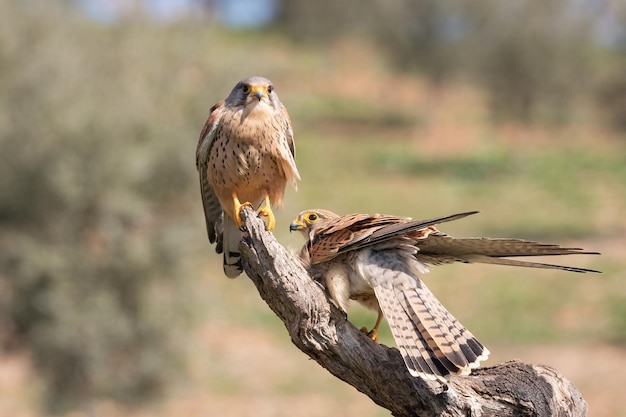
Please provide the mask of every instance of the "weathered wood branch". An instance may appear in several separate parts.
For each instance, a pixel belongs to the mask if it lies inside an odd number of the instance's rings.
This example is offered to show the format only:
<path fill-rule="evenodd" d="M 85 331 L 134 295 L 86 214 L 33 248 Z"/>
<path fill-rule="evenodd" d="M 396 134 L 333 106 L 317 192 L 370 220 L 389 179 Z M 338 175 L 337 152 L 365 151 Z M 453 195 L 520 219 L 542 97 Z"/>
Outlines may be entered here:
<path fill-rule="evenodd" d="M 310 278 L 297 257 L 279 244 L 271 233 L 266 231 L 263 221 L 249 208 L 244 208 L 242 215 L 247 230 L 240 246 L 246 272 L 256 286 L 262 298 L 284 323 L 295 345 L 331 373 L 368 396 L 377 404 L 391 411 L 394 416 L 586 416 L 587 405 L 580 393 L 571 383 L 551 367 L 526 364 L 519 361 L 511 361 L 493 367 L 477 369 L 470 376 L 452 377 L 447 387 L 437 382 L 424 381 L 409 374 L 398 350 L 374 342 L 345 319 L 342 313 L 329 302 L 322 287 Z"/>

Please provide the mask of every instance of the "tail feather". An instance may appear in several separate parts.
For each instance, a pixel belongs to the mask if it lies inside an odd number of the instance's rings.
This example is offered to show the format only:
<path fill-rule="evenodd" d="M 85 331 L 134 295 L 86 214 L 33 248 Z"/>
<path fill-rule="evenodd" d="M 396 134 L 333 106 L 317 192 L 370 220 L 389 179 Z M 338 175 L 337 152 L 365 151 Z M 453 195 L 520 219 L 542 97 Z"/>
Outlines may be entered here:
<path fill-rule="evenodd" d="M 414 285 L 405 289 L 402 295 L 408 302 L 407 310 L 413 322 L 419 322 L 423 328 L 422 335 L 429 340 L 432 350 L 444 365 L 448 361 L 454 366 L 446 366 L 451 374 L 469 374 L 470 370 L 478 366 L 480 362 L 487 359 L 489 352 L 475 338 L 436 298 L 419 278 L 415 277 Z"/>
<path fill-rule="evenodd" d="M 223 268 L 225 275 L 229 278 L 235 278 L 243 272 L 243 267 L 241 258 L 241 254 L 239 251 L 239 242 L 241 239 L 241 232 L 238 228 L 233 220 L 229 216 L 225 215 L 224 218 L 224 229 L 222 242 L 223 256 Z"/>
<path fill-rule="evenodd" d="M 373 286 L 378 301 L 407 367 L 412 375 L 431 380 L 435 379 L 445 382 L 445 377 L 450 374 L 469 374 L 471 369 L 478 367 L 480 362 L 487 359 L 489 352 L 474 336 L 451 315 L 419 279 L 404 272 L 380 269 L 375 265 L 369 265 L 368 274 L 393 274 L 393 278 L 388 275 L 382 280 L 377 280 L 379 285 Z"/>
<path fill-rule="evenodd" d="M 584 254 L 595 255 L 600 253 L 585 251 L 579 248 L 562 247 L 557 245 L 518 239 L 494 238 L 455 238 L 440 232 L 429 234 L 425 239 L 418 239 L 415 244 L 419 252 L 415 255 L 418 260 L 427 264 L 436 265 L 458 262 L 467 263 L 480 263 L 562 270 L 581 273 L 602 273 L 597 270 L 538 262 L 506 259 L 510 257 L 545 256 L 578 255 Z"/>
<path fill-rule="evenodd" d="M 441 376 L 447 374 L 446 367 L 437 360 L 433 360 L 434 356 L 430 353 L 430 349 L 426 340 L 420 337 L 415 338 L 414 334 L 422 334 L 418 328 L 418 324 L 407 320 L 406 314 L 402 309 L 392 308 L 396 301 L 393 289 L 382 286 L 375 288 L 376 296 L 379 301 L 382 310 L 392 332 L 394 339 L 409 372 L 413 376 L 420 377 L 429 380 L 433 380 L 437 379 L 444 381 Z"/>
<path fill-rule="evenodd" d="M 498 258 L 481 255 L 471 255 L 465 257 L 466 262 L 471 263 L 478 263 L 502 265 L 548 269 L 556 269 L 580 273 L 603 273 L 597 270 L 584 268 L 537 262 L 525 261 L 503 258 Z"/>

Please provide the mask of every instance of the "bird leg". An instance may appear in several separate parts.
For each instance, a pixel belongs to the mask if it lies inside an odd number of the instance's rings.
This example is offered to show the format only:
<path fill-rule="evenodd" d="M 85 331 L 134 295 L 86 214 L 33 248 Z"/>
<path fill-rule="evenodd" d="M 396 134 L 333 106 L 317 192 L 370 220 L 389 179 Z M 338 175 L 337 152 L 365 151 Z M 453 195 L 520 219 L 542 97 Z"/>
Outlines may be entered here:
<path fill-rule="evenodd" d="M 252 204 L 249 202 L 240 203 L 240 202 L 235 192 L 232 195 L 234 206 L 234 220 L 238 228 L 241 229 L 243 225 L 243 222 L 240 214 L 241 208 L 245 206 L 252 207 Z"/>
<path fill-rule="evenodd" d="M 263 204 L 257 211 L 259 215 L 266 216 L 268 219 L 267 223 L 266 230 L 270 231 L 274 229 L 275 225 L 275 217 L 271 209 L 271 205 L 269 199 L 269 195 L 266 194 Z"/>
<path fill-rule="evenodd" d="M 362 327 L 360 330 L 368 336 L 369 338 L 378 343 L 378 329 L 382 321 L 383 315 L 382 311 L 379 308 L 378 315 L 375 325 L 369 332 L 366 327 Z"/>

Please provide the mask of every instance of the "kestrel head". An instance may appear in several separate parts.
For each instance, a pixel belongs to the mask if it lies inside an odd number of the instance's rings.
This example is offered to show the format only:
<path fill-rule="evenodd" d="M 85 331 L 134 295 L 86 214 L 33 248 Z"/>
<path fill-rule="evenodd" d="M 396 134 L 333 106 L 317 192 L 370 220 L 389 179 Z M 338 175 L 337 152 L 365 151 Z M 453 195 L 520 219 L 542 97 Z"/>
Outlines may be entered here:
<path fill-rule="evenodd" d="M 340 217 L 340 216 L 328 210 L 320 209 L 311 209 L 300 212 L 290 225 L 290 232 L 297 231 L 302 232 L 306 239 L 309 239 L 318 228 L 329 222 L 327 221 Z"/>
<path fill-rule="evenodd" d="M 226 106 L 242 107 L 251 109 L 260 104 L 266 104 L 275 109 L 281 109 L 281 104 L 277 94 L 271 81 L 263 77 L 255 76 L 240 81 L 235 86 L 225 101 Z"/>

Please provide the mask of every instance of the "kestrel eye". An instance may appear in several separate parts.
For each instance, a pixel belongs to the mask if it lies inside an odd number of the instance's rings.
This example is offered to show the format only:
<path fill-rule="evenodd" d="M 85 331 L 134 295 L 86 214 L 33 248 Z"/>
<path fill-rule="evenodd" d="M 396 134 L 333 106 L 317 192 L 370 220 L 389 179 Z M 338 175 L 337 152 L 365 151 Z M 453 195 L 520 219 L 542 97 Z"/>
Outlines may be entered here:
<path fill-rule="evenodd" d="M 307 218 L 308 221 L 313 222 L 317 220 L 318 218 L 317 214 L 313 213 L 312 213 L 308 215 Z"/>
<path fill-rule="evenodd" d="M 274 87 L 271 85 L 267 87 L 267 91 L 269 95 L 270 94 L 274 91 Z"/>
<path fill-rule="evenodd" d="M 242 90 L 244 94 L 249 94 L 251 90 L 250 91 L 250 86 L 246 84 L 245 83 L 242 87 Z"/>

